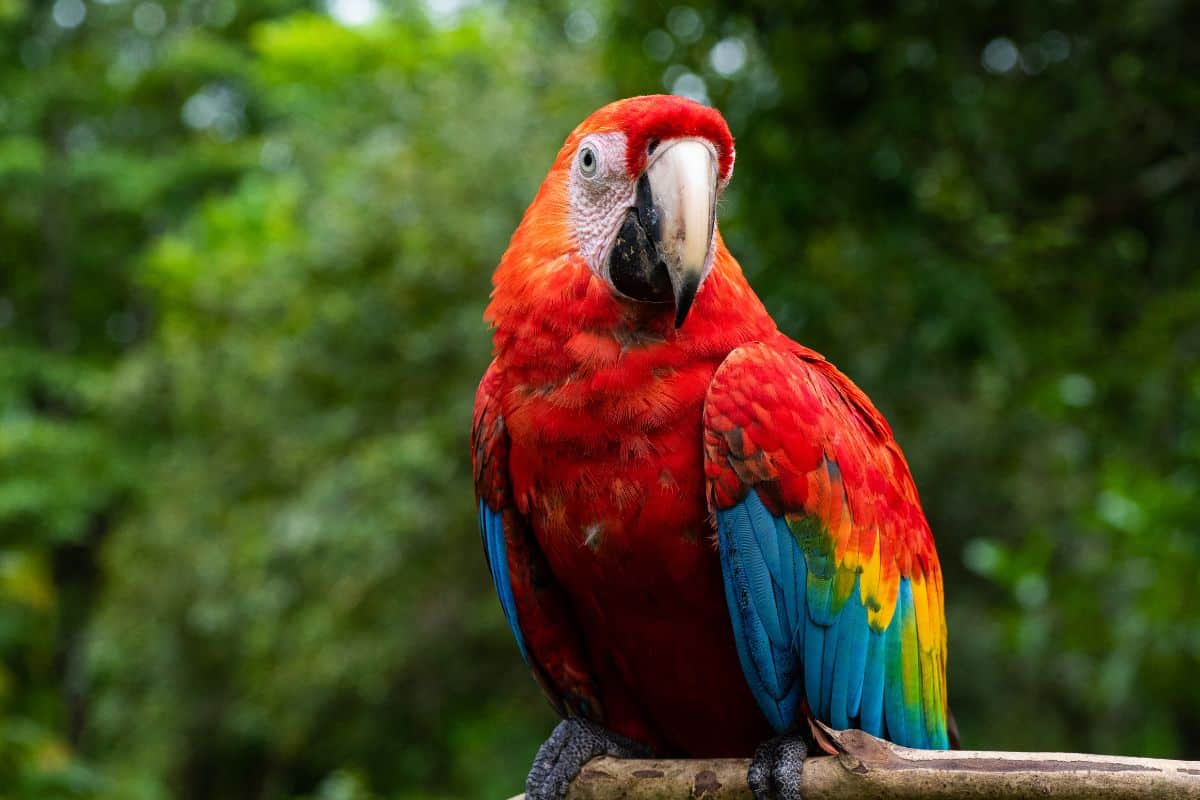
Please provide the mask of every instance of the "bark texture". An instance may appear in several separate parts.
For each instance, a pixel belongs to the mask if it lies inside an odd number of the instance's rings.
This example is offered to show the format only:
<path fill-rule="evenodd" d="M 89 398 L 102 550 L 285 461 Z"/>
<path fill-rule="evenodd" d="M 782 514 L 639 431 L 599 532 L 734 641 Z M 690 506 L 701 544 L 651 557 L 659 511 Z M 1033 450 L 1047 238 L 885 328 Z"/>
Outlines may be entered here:
<path fill-rule="evenodd" d="M 1034 797 L 1062 800 L 1129 800 L 1149 798 L 1200 800 L 1200 762 L 1081 754 L 914 750 L 895 745 L 856 730 L 826 731 L 839 754 L 808 759 L 801 780 L 802 795 L 808 800 L 995 800 Z M 572 784 L 567 800 L 751 800 L 752 796 L 745 780 L 749 762 L 743 759 L 686 760 L 627 760 L 604 757 L 591 761 Z"/>

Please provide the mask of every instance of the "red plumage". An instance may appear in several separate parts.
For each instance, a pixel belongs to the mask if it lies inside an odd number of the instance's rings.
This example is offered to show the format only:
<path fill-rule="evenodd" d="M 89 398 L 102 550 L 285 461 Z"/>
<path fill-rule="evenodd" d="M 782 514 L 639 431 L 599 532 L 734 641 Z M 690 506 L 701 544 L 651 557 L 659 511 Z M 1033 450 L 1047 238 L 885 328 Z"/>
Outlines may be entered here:
<path fill-rule="evenodd" d="M 721 180 L 727 180 L 731 173 L 735 156 L 733 138 L 723 119 L 710 108 L 699 105 L 682 97 L 668 96 L 645 96 L 622 101 L 612 115 L 614 125 L 627 132 L 626 167 L 631 176 L 638 176 L 645 167 L 650 142 L 689 137 L 704 138 L 712 143 L 718 155 L 718 175 Z"/>
<path fill-rule="evenodd" d="M 701 322 L 708 316 L 728 318 L 727 298 L 757 306 L 731 258 L 721 257 L 722 281 L 710 280 L 697 299 L 693 319 L 677 332 L 669 320 L 637 319 L 592 285 L 596 281 L 586 269 L 570 270 L 572 278 L 543 297 L 508 298 L 499 285 L 489 316 L 495 321 L 497 342 L 511 339 L 512 347 L 500 347 L 479 394 L 478 404 L 503 415 L 510 444 L 508 474 L 514 506 L 526 522 L 509 542 L 533 536 L 573 618 L 575 636 L 530 645 L 534 662 L 568 662 L 597 685 L 585 691 L 606 728 L 653 745 L 660 751 L 696 755 L 747 754 L 771 732 L 747 687 L 735 651 L 707 506 L 700 445 L 702 400 L 717 367 L 735 344 L 773 335 L 774 326 L 765 313 L 741 316 L 734 333 Z M 544 638 L 545 629 L 560 627 L 545 615 L 524 612 L 520 623 L 528 638 Z M 559 698 L 579 695 L 583 687 L 569 682 L 552 683 L 549 694 Z M 517 598 L 536 594 L 520 575 L 512 575 Z M 498 311 L 507 302 L 520 302 L 520 313 Z M 564 302 L 583 302 L 581 314 Z M 544 311 L 527 307 L 545 301 Z"/>
<path fill-rule="evenodd" d="M 850 526 L 820 464 L 823 446 L 810 431 L 854 427 L 884 444 L 852 450 L 855 456 L 881 463 L 843 462 L 837 481 L 864 489 L 863 497 L 896 510 L 882 518 L 921 512 L 888 425 L 856 386 L 816 355 L 781 335 L 716 232 L 712 267 L 682 328 L 674 329 L 670 308 L 621 300 L 582 260 L 570 222 L 569 171 L 580 138 L 596 132 L 619 131 L 626 135 L 627 170 L 640 174 L 650 142 L 701 136 L 714 146 L 720 181 L 728 179 L 734 158 L 733 139 L 718 112 L 678 98 L 637 98 L 603 108 L 569 136 L 496 271 L 493 298 L 485 316 L 494 328 L 495 358 L 478 391 L 473 439 L 476 487 L 482 502 L 501 515 L 516 613 L 532 669 L 560 713 L 588 716 L 615 732 L 650 744 L 663 754 L 746 756 L 773 732 L 749 690 L 730 627 L 712 512 L 743 497 L 749 479 L 769 482 L 763 501 L 812 510 L 837 528 Z M 809 392 L 783 406 L 774 385 L 782 372 L 773 357 L 747 365 L 749 375 L 710 416 L 735 439 L 705 439 L 705 400 L 719 367 L 736 348 L 757 341 L 781 358 L 802 358 L 830 393 Z M 900 523 L 880 544 L 898 556 L 882 567 L 910 574 L 913 554 L 933 551 L 922 516 L 917 525 Z M 733 440 L 740 447 L 738 472 L 703 454 L 726 456 Z M 782 413 L 795 422 L 790 434 L 774 422 Z M 803 477 L 779 482 L 780 471 Z"/>

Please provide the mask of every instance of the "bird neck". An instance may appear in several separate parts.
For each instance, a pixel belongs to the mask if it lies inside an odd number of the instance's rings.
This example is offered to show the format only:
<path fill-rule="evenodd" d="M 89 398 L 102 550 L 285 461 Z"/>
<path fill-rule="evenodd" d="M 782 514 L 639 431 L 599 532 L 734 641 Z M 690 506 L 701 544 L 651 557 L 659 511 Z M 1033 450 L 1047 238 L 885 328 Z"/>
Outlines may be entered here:
<path fill-rule="evenodd" d="M 675 330 L 671 305 L 638 303 L 615 296 L 611 289 L 590 271 L 579 255 L 548 252 L 539 260 L 535 249 L 510 248 L 496 273 L 494 295 L 484 317 L 494 326 L 494 351 L 499 365 L 524 384 L 547 385 L 622 370 L 647 370 L 677 368 L 699 360 L 719 362 L 736 346 L 776 335 L 775 325 L 746 281 L 735 259 L 718 239 L 713 266 L 683 327 Z"/>

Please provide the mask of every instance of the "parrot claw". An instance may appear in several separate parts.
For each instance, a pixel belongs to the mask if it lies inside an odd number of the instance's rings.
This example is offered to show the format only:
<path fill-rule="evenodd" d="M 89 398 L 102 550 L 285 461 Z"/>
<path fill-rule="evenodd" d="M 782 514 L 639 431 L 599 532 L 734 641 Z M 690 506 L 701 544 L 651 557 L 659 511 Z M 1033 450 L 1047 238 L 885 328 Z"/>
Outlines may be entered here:
<path fill-rule="evenodd" d="M 805 740 L 798 735 L 785 735 L 768 740 L 757 748 L 747 775 L 747 781 L 756 800 L 803 800 L 800 788 L 803 769 L 808 750 Z"/>
<path fill-rule="evenodd" d="M 626 758 L 648 757 L 650 753 L 646 747 L 632 740 L 612 733 L 597 724 L 578 718 L 569 718 L 560 722 L 549 737 L 540 747 L 535 757 L 526 781 L 526 800 L 563 800 L 571 782 L 590 759 L 604 755 Z"/>

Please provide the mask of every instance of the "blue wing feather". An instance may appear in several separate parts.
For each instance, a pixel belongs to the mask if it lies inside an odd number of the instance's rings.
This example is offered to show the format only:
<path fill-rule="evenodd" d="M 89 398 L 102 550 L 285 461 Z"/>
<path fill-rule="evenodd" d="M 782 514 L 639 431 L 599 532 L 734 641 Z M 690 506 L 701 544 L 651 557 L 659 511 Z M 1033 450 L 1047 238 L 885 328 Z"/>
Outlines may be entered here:
<path fill-rule="evenodd" d="M 831 623 L 824 631 L 824 648 L 820 662 L 821 670 L 821 688 L 819 696 L 820 705 L 813 708 L 819 708 L 818 715 L 820 719 L 829 720 L 831 725 L 834 713 L 832 709 L 832 698 L 834 690 L 834 668 L 838 653 L 841 624 L 843 620 L 843 614 L 834 614 Z"/>
<path fill-rule="evenodd" d="M 822 665 L 826 627 L 817 624 L 809 616 L 805 622 L 805 641 L 803 661 L 803 668 L 807 700 L 810 708 L 817 714 L 820 706 Z"/>
<path fill-rule="evenodd" d="M 730 610 L 740 660 L 752 692 L 773 727 L 784 730 L 794 717 L 798 694 L 793 675 L 795 666 L 790 657 L 791 636 L 783 630 L 786 617 L 781 619 L 773 584 L 755 527 L 765 522 L 763 516 L 752 512 L 745 504 L 739 505 L 719 515 L 719 536 L 723 573 L 732 578 L 725 581 L 727 603 Z M 774 531 L 774 523 L 768 514 L 766 518 Z"/>
<path fill-rule="evenodd" d="M 863 686 L 865 679 L 867 655 L 871 633 L 867 619 L 866 608 L 859 603 L 855 603 L 846 611 L 855 617 L 851 624 L 843 627 L 846 634 L 844 647 L 846 652 L 839 654 L 839 663 L 838 668 L 845 677 L 841 679 L 845 686 L 844 702 L 848 719 L 858 717 Z M 835 673 L 835 684 L 840 680 Z"/>
<path fill-rule="evenodd" d="M 739 658 L 753 695 L 774 728 L 784 733 L 803 722 L 797 716 L 802 695 L 815 716 L 836 728 L 856 727 L 904 745 L 916 747 L 947 746 L 939 731 L 927 731 L 920 698 L 905 696 L 904 658 L 910 659 L 909 670 L 917 665 L 915 650 L 901 646 L 905 639 L 914 640 L 915 613 L 910 581 L 904 578 L 892 623 L 883 631 L 871 630 L 857 581 L 848 598 L 837 608 L 828 553 L 804 549 L 785 519 L 772 515 L 752 488 L 740 503 L 717 513 L 719 545 L 726 592 Z M 910 696 L 917 687 L 907 686 Z"/>
<path fill-rule="evenodd" d="M 862 685 L 858 714 L 861 728 L 872 735 L 883 736 L 883 706 L 886 650 L 885 643 L 886 632 L 871 631 L 868 635 L 868 640 L 865 673 Z"/>
<path fill-rule="evenodd" d="M 770 690 L 768 685 L 762 678 L 760 670 L 762 643 L 766 633 L 750 608 L 751 601 L 742 566 L 743 557 L 741 541 L 749 527 L 748 513 L 744 507 L 739 506 L 724 513 L 720 534 L 721 542 L 720 553 L 723 574 L 731 577 L 725 581 L 726 598 L 736 639 L 739 644 L 739 650 L 745 650 L 747 654 L 743 662 L 743 668 L 757 698 Z"/>
<path fill-rule="evenodd" d="M 779 542 L 775 534 L 774 520 L 755 495 L 754 502 L 746 503 L 747 525 L 740 537 L 744 539 L 743 551 L 747 557 L 743 559 L 742 565 L 750 585 L 750 595 L 754 600 L 754 609 L 767 627 L 767 639 L 780 647 L 786 644 L 781 617 L 781 610 L 774 601 L 775 590 L 771 577 L 772 572 L 779 574 L 780 568 Z"/>
<path fill-rule="evenodd" d="M 777 596 L 780 600 L 780 606 L 789 626 L 798 626 L 800 618 L 795 596 L 791 588 L 796 585 L 797 573 L 803 567 L 798 567 L 797 562 L 802 556 L 797 548 L 783 547 L 781 553 L 778 577 Z M 777 542 L 786 542 L 791 538 L 785 520 L 771 518 L 775 531 L 774 537 Z"/>
<path fill-rule="evenodd" d="M 830 723 L 834 728 L 843 729 L 849 726 L 849 720 L 853 715 L 851 711 L 851 689 L 852 685 L 860 692 L 865 669 L 867 638 L 869 632 L 866 610 L 856 599 L 857 585 L 856 580 L 855 589 L 839 616 L 837 644 L 833 669 L 832 687 L 829 693 L 830 701 Z"/>
<path fill-rule="evenodd" d="M 529 659 L 524 638 L 519 627 L 516 605 L 507 564 L 507 547 L 505 539 L 502 515 L 488 507 L 484 501 L 479 500 L 479 510 L 480 528 L 488 564 L 502 609 L 511 630 L 516 640 L 522 657 L 528 666 Z"/>
<path fill-rule="evenodd" d="M 897 602 L 896 611 L 885 635 L 885 656 L 884 707 L 887 736 L 890 740 L 907 744 L 909 740 L 906 727 L 903 703 L 902 670 L 902 604 Z"/>

